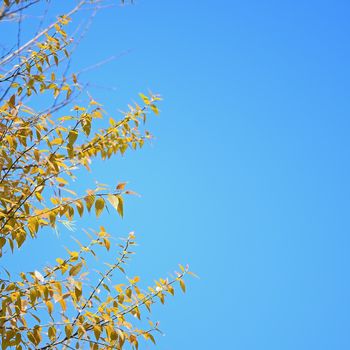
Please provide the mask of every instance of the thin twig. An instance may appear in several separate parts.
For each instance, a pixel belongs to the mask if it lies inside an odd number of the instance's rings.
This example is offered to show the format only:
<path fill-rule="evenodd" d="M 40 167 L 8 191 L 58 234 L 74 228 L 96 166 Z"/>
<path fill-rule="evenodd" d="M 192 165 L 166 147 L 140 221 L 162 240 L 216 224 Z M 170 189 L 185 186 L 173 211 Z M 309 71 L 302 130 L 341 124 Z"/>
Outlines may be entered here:
<path fill-rule="evenodd" d="M 40 37 L 44 35 L 60 22 L 60 20 L 57 20 L 50 25 L 45 29 L 39 33 L 33 38 L 9 55 L 2 60 L 0 62 L 0 66 L 4 65 L 18 55 L 24 50 L 36 42 Z M 86 2 L 86 0 L 82 0 L 78 5 L 66 14 L 67 18 L 68 17 L 72 15 L 78 11 Z"/>

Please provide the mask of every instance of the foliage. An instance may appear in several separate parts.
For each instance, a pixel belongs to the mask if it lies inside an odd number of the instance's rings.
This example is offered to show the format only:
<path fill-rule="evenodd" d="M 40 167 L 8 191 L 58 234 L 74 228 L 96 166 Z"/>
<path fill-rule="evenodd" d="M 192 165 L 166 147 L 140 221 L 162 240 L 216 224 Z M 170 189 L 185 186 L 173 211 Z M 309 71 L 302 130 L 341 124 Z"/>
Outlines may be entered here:
<path fill-rule="evenodd" d="M 76 97 L 84 91 L 84 86 L 80 83 L 78 74 L 67 75 L 67 69 L 62 68 L 64 63 L 69 61 L 74 49 L 67 27 L 73 15 L 87 5 L 96 5 L 100 2 L 82 1 L 66 14 L 59 16 L 56 21 L 18 48 L 13 48 L 0 59 L 1 74 L 0 79 L 0 254 L 15 254 L 29 239 L 37 237 L 46 226 L 55 229 L 62 224 L 69 228 L 76 217 L 83 217 L 88 212 L 94 212 L 97 218 L 109 206 L 115 208 L 116 215 L 123 216 L 124 195 L 133 194 L 124 183 L 118 183 L 113 191 L 102 185 L 79 196 L 70 186 L 75 179 L 77 170 L 83 168 L 89 170 L 91 161 L 97 157 L 107 161 L 110 157 L 124 154 L 127 150 L 140 148 L 151 135 L 142 129 L 147 115 L 151 112 L 158 114 L 157 102 L 161 99 L 156 95 L 140 95 L 142 103 L 128 106 L 128 110 L 118 119 L 110 118 L 107 126 L 97 131 L 93 125 L 96 119 L 105 120 L 105 113 L 101 105 L 90 96 L 86 105 L 75 104 Z M 89 257 L 97 255 L 100 248 L 112 252 L 111 236 L 101 224 L 98 232 L 88 234 L 88 243 L 78 243 L 80 247 L 77 251 L 67 250 L 67 255 L 41 271 L 22 272 L 19 277 L 13 277 L 7 270 L 7 276 L 0 279 L 1 308 L 0 313 L 0 333 L 2 349 L 50 349 L 65 348 L 120 349 L 128 345 L 137 348 L 141 338 L 155 342 L 153 332 L 158 329 L 158 324 L 150 322 L 146 325 L 141 321 L 141 313 L 151 310 L 152 304 L 158 300 L 163 303 L 167 295 L 174 295 L 174 286 L 177 282 L 185 292 L 184 275 L 190 271 L 180 265 L 180 272 L 170 279 L 159 279 L 154 286 L 141 290 L 138 277 L 122 279 L 125 283 L 115 280 L 115 272 L 125 274 L 125 264 L 133 252 L 135 233 L 130 233 L 120 246 L 120 251 L 105 271 L 100 271 L 98 281 L 89 280 Z M 22 21 L 21 13 L 41 1 L 5 0 L 0 10 L 0 21 Z M 45 104 L 40 110 L 34 106 Z"/>

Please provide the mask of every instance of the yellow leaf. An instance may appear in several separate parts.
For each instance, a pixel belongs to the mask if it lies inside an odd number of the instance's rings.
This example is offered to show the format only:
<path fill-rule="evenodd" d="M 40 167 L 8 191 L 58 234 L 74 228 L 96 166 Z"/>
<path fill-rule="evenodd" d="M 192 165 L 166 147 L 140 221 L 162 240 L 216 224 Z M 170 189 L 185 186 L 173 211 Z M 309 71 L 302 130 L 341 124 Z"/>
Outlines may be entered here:
<path fill-rule="evenodd" d="M 0 251 L 1 249 L 6 243 L 6 239 L 4 237 L 0 237 Z"/>
<path fill-rule="evenodd" d="M 84 198 L 85 202 L 86 202 L 86 206 L 89 212 L 90 212 L 91 208 L 94 203 L 95 199 L 95 196 L 93 195 L 88 195 L 88 196 Z"/>
<path fill-rule="evenodd" d="M 54 326 L 50 326 L 48 330 L 48 335 L 51 341 L 54 341 L 56 338 L 56 328 Z"/>
<path fill-rule="evenodd" d="M 96 200 L 95 205 L 95 212 L 97 217 L 99 217 L 101 214 L 104 208 L 105 204 L 104 198 L 100 197 Z"/>
<path fill-rule="evenodd" d="M 119 203 L 118 196 L 116 195 L 109 194 L 107 198 L 111 205 L 117 210 L 118 204 Z"/>
<path fill-rule="evenodd" d="M 179 282 L 180 282 L 180 286 L 183 292 L 187 291 L 186 290 L 186 287 L 184 282 L 183 279 L 180 279 Z"/>
<path fill-rule="evenodd" d="M 157 115 L 159 115 L 159 111 L 156 105 L 152 104 L 151 103 L 150 107 L 154 114 L 155 113 Z"/>
<path fill-rule="evenodd" d="M 80 271 L 82 267 L 82 263 L 80 263 L 74 266 L 70 269 L 69 274 L 71 276 L 76 276 Z"/>
<path fill-rule="evenodd" d="M 59 300 L 60 306 L 61 304 L 62 311 L 66 311 L 66 307 L 67 309 L 66 304 L 66 303 L 64 299 L 63 298 Z"/>
<path fill-rule="evenodd" d="M 101 331 L 101 326 L 95 325 L 93 329 L 96 340 L 98 341 L 100 337 Z"/>
<path fill-rule="evenodd" d="M 48 300 L 48 301 L 45 302 L 48 309 L 49 314 L 51 314 L 53 311 L 53 306 L 52 302 Z"/>
<path fill-rule="evenodd" d="M 57 177 L 56 180 L 58 182 L 65 185 L 68 184 L 67 180 L 64 179 L 60 177 Z"/>
<path fill-rule="evenodd" d="M 27 334 L 27 338 L 35 345 L 37 345 L 37 342 L 32 332 L 28 332 Z"/>
<path fill-rule="evenodd" d="M 15 96 L 16 98 L 15 94 L 13 95 L 12 95 L 8 102 L 8 103 L 12 108 L 15 107 Z"/>
<path fill-rule="evenodd" d="M 127 183 L 125 182 L 123 183 L 119 183 L 116 188 L 118 190 L 122 190 L 120 191 L 124 190 Z"/>
<path fill-rule="evenodd" d="M 73 328 L 72 325 L 69 324 L 65 326 L 65 332 L 66 336 L 68 339 L 72 336 L 73 332 Z"/>
<path fill-rule="evenodd" d="M 68 139 L 69 145 L 73 145 L 77 139 L 78 137 L 78 132 L 75 130 L 71 130 L 68 135 Z"/>
<path fill-rule="evenodd" d="M 33 305 L 35 302 L 37 297 L 37 293 L 35 289 L 30 289 L 30 299 Z"/>
<path fill-rule="evenodd" d="M 108 195 L 108 200 L 112 206 L 116 209 L 120 216 L 123 216 L 123 204 L 122 197 L 117 195 L 110 195 L 112 194 Z"/>
<path fill-rule="evenodd" d="M 63 142 L 64 141 L 60 138 L 56 138 L 51 141 L 50 142 L 51 145 L 61 145 Z"/>
<path fill-rule="evenodd" d="M 69 253 L 71 257 L 70 261 L 71 260 L 72 261 L 76 261 L 78 259 L 79 255 L 79 253 L 75 251 L 73 251 L 69 252 Z"/>
<path fill-rule="evenodd" d="M 120 216 L 123 217 L 123 198 L 121 196 L 117 196 L 118 198 L 118 205 L 117 210 Z"/>
<path fill-rule="evenodd" d="M 60 258 L 56 258 L 56 262 L 60 265 L 64 263 L 64 260 Z"/>
<path fill-rule="evenodd" d="M 150 104 L 150 101 L 148 97 L 141 93 L 139 93 L 139 95 L 143 101 L 146 105 Z"/>
<path fill-rule="evenodd" d="M 152 334 L 150 333 L 148 333 L 148 334 L 149 339 L 154 343 L 152 344 L 156 344 L 155 340 Z"/>
<path fill-rule="evenodd" d="M 73 108 L 73 110 L 78 111 L 84 111 L 87 109 L 85 107 L 81 107 L 77 105 L 76 104 Z"/>
<path fill-rule="evenodd" d="M 75 202 L 77 209 L 77 210 L 79 214 L 81 218 L 82 216 L 84 211 L 84 207 L 81 201 L 76 201 L 76 204 Z"/>
<path fill-rule="evenodd" d="M 110 247 L 110 241 L 108 239 L 104 238 L 104 240 L 103 238 L 104 244 L 107 250 L 109 251 Z"/>

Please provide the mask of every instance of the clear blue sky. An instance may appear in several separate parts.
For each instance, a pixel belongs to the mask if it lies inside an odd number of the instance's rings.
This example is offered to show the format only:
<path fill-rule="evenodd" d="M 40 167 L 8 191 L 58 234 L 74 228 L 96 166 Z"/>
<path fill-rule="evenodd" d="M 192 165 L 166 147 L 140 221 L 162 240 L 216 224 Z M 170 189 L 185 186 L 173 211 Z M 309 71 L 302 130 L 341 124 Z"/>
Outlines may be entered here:
<path fill-rule="evenodd" d="M 172 272 L 179 263 L 188 263 L 201 279 L 188 279 L 188 293 L 169 300 L 165 307 L 156 308 L 156 315 L 166 336 L 158 339 L 158 350 L 192 349 L 282 350 L 329 350 L 350 348 L 350 285 L 349 280 L 350 252 L 350 137 L 350 95 L 350 5 L 348 1 L 250 1 L 168 1 L 138 0 L 136 5 L 105 10 L 99 14 L 74 59 L 73 68 L 83 68 L 109 57 L 130 50 L 128 54 L 84 76 L 92 84 L 91 91 L 110 113 L 122 108 L 148 89 L 162 94 L 161 117 L 150 120 L 149 128 L 156 138 L 140 152 L 128 153 L 125 159 L 111 161 L 107 166 L 96 162 L 90 178 L 113 185 L 120 180 L 129 181 L 131 188 L 142 194 L 141 198 L 128 198 L 123 222 L 107 214 L 100 220 L 118 236 L 135 229 L 140 245 L 130 268 L 142 275 L 145 282 Z M 40 239 L 44 255 L 31 256 L 31 262 L 42 264 L 52 256 L 43 247 L 51 238 Z M 91 186 L 87 177 L 81 177 L 80 186 Z"/>

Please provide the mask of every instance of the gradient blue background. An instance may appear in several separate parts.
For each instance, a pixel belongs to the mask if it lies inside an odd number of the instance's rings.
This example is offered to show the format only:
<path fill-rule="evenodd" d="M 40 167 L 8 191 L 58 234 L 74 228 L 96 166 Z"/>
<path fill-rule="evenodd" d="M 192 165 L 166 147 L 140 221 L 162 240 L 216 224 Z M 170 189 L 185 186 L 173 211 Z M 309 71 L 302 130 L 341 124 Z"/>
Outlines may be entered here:
<path fill-rule="evenodd" d="M 144 1 L 139 0 L 135 6 L 118 7 L 101 11 L 75 56 L 72 68 L 83 68 L 114 55 L 130 51 L 118 59 L 86 74 L 83 78 L 91 82 L 90 92 L 113 114 L 148 89 L 162 94 L 161 117 L 150 118 L 149 128 L 156 138 L 141 151 L 105 163 L 95 162 L 91 175 L 79 178 L 82 189 L 96 180 L 113 185 L 123 180 L 143 196 L 127 199 L 123 222 L 112 215 L 105 215 L 96 223 L 91 220 L 96 227 L 102 223 L 119 237 L 134 229 L 140 244 L 130 269 L 142 275 L 145 282 L 172 272 L 179 263 L 188 263 L 201 279 L 188 279 L 188 292 L 170 300 L 165 306 L 156 308 L 156 315 L 166 336 L 158 338 L 158 348 L 163 350 L 194 349 L 281 350 L 350 349 L 349 217 L 350 179 L 349 99 L 350 69 L 350 6 L 348 1 Z M 53 252 L 68 241 L 63 233 L 58 241 L 50 234 L 39 239 L 41 245 L 36 255 L 24 249 L 21 259 L 29 257 L 32 266 L 52 260 Z"/>

